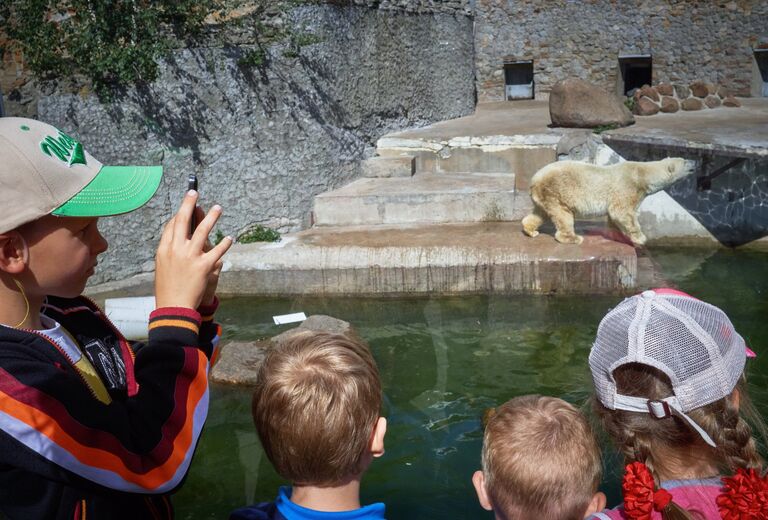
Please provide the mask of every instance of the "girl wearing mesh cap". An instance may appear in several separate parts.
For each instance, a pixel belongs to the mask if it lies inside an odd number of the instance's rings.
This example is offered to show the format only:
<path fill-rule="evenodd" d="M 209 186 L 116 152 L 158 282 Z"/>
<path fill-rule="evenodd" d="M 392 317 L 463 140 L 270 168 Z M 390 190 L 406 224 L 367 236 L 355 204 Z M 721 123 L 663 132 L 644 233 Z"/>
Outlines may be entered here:
<path fill-rule="evenodd" d="M 725 314 L 718 308 L 673 289 L 655 289 L 626 299 L 608 313 L 601 322 L 589 358 L 595 388 L 594 407 L 603 427 L 623 454 L 626 464 L 622 488 L 624 504 L 615 509 L 597 513 L 590 518 L 604 520 L 627 519 L 768 519 L 768 480 L 762 476 L 763 461 L 758 453 L 751 429 L 743 417 L 751 416 L 762 433 L 764 425 L 749 404 L 743 376 L 746 357 L 754 357 Z"/>

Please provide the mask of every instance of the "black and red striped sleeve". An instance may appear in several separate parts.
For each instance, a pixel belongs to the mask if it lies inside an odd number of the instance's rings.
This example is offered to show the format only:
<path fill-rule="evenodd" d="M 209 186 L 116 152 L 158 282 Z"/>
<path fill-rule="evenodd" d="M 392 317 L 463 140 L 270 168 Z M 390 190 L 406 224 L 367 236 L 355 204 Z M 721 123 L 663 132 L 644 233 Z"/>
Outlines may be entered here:
<path fill-rule="evenodd" d="M 209 357 L 197 346 L 201 319 L 196 310 L 176 308 L 162 308 L 151 313 L 148 343 L 137 351 L 133 369 L 138 390 L 126 399 L 113 399 L 108 405 L 93 398 L 77 371 L 56 359 L 54 349 L 30 348 L 21 341 L 3 343 L 0 359 L 0 451 L 12 458 L 14 451 L 35 454 L 5 462 L 60 480 L 73 473 L 73 480 L 85 479 L 113 490 L 141 493 L 166 493 L 179 485 L 187 472 L 207 414 Z"/>

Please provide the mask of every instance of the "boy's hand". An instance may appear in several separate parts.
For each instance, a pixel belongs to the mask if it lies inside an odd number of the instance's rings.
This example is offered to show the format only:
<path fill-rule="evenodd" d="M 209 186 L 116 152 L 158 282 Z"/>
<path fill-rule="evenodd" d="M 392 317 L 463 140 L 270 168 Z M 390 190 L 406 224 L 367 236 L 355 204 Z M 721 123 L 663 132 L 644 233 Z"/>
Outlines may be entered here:
<path fill-rule="evenodd" d="M 156 257 L 155 293 L 157 307 L 183 307 L 195 309 L 200 305 L 204 297 L 211 299 L 205 303 L 212 303 L 221 266 L 221 257 L 232 246 L 232 239 L 227 237 L 214 247 L 206 247 L 207 237 L 221 214 L 221 206 L 214 206 L 200 222 L 191 237 L 189 235 L 190 221 L 198 196 L 197 192 L 191 190 L 185 197 L 177 214 L 166 224 L 160 240 Z"/>
<path fill-rule="evenodd" d="M 202 306 L 209 306 L 213 304 L 215 300 L 216 292 L 220 273 L 223 266 L 223 262 L 220 258 L 216 263 L 214 271 L 209 275 L 207 285 L 202 298 L 201 303 Z M 196 205 L 195 210 L 196 223 L 202 221 L 205 217 L 205 213 L 201 207 Z M 204 247 L 204 251 L 208 252 L 213 248 L 209 238 L 207 238 Z"/>

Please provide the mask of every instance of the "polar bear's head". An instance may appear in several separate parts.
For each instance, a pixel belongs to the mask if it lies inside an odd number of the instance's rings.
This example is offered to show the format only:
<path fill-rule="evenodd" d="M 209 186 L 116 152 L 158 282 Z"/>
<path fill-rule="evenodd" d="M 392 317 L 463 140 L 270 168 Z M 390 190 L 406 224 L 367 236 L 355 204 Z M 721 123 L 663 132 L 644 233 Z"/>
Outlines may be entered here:
<path fill-rule="evenodd" d="M 646 171 L 647 194 L 652 194 L 670 185 L 676 181 L 696 171 L 696 162 L 680 158 L 667 158 L 662 160 L 649 163 L 645 163 L 651 168 Z"/>

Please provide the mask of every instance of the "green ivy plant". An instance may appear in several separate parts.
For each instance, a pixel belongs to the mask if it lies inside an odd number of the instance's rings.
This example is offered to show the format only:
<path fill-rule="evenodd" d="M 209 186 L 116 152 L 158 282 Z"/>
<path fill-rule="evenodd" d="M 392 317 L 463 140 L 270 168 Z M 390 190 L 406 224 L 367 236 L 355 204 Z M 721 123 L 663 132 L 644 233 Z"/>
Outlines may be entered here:
<path fill-rule="evenodd" d="M 26 63 L 37 76 L 43 79 L 68 78 L 78 75 L 89 79 L 97 93 L 103 94 L 112 86 L 153 81 L 158 75 L 157 59 L 171 48 L 174 38 L 190 38 L 200 33 L 206 15 L 218 7 L 221 0 L 5 0 L 0 5 L 0 16 L 3 20 L 3 29 L 10 40 L 20 47 L 23 52 Z"/>
<path fill-rule="evenodd" d="M 238 7 L 247 7 L 247 15 L 229 23 L 243 22 L 245 18 L 254 20 L 255 41 L 263 43 L 289 38 L 289 49 L 296 52 L 302 47 L 320 41 L 315 36 L 303 33 L 294 34 L 289 30 L 272 27 L 268 21 L 275 19 L 275 14 L 285 12 L 301 4 L 314 3 L 318 0 L 6 0 L 0 0 L 0 31 L 5 33 L 12 45 L 23 50 L 25 62 L 36 76 L 44 80 L 66 78 L 85 78 L 101 98 L 108 97 L 114 88 L 152 82 L 158 76 L 158 61 L 172 49 L 201 35 L 205 27 L 205 18 L 211 14 L 225 15 Z M 246 53 L 239 61 L 240 66 L 261 66 L 267 57 L 263 49 L 257 48 Z"/>
<path fill-rule="evenodd" d="M 262 242 L 276 242 L 280 241 L 281 237 L 280 233 L 273 229 L 259 225 L 253 225 L 237 237 L 237 242 L 245 244 L 247 243 Z"/>

